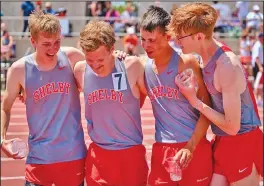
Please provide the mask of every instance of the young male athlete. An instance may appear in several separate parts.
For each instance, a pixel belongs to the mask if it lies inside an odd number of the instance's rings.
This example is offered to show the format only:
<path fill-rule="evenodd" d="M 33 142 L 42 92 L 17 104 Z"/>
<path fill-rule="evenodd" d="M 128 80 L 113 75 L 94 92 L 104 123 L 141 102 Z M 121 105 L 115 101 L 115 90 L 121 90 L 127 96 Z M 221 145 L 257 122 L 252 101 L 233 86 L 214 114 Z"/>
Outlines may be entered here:
<path fill-rule="evenodd" d="M 131 186 L 143 186 L 147 184 L 148 168 L 145 156 L 146 152 L 145 148 L 142 144 L 143 135 L 142 134 L 140 110 L 140 103 L 143 103 L 145 96 L 140 96 L 141 92 L 144 91 L 144 69 L 138 58 L 133 56 L 129 57 L 123 62 L 112 55 L 114 49 L 115 37 L 114 31 L 110 24 L 103 21 L 90 21 L 83 30 L 80 35 L 80 44 L 85 55 L 86 61 L 79 62 L 74 69 L 74 74 L 80 88 L 84 92 L 85 108 L 85 115 L 87 122 L 88 132 L 93 142 L 90 144 L 86 161 L 86 184 L 91 186 L 100 185 Z"/>
<path fill-rule="evenodd" d="M 195 109 L 191 105 L 188 101 L 180 92 L 174 81 L 177 74 L 189 68 L 192 69 L 199 86 L 197 94 L 200 99 L 202 99 L 209 104 L 209 97 L 202 79 L 202 75 L 197 61 L 193 55 L 183 55 L 179 56 L 169 44 L 171 37 L 166 34 L 166 27 L 169 23 L 170 19 L 170 15 L 163 9 L 159 7 L 151 6 L 143 16 L 140 29 L 142 45 L 148 55 L 148 59 L 145 65 L 145 82 L 147 89 L 147 93 L 151 101 L 155 120 L 155 130 L 156 128 L 155 138 L 156 142 L 153 146 L 151 164 L 151 170 L 148 182 L 149 185 L 156 185 L 207 186 L 210 182 L 212 174 L 212 153 L 211 146 L 205 136 L 209 125 L 209 121 Z M 172 157 L 177 159 L 182 170 L 182 179 L 177 182 L 171 181 L 170 174 L 167 170 L 168 166 L 166 159 Z"/>
<path fill-rule="evenodd" d="M 76 85 L 73 73 L 73 69 L 77 61 L 85 59 L 82 52 L 74 48 L 70 47 L 60 48 L 61 34 L 60 24 L 58 20 L 55 16 L 36 12 L 29 17 L 29 24 L 31 35 L 31 41 L 37 52 L 22 58 L 15 62 L 8 71 L 7 80 L 7 87 L 2 100 L 1 115 L 1 146 L 6 155 L 15 159 L 21 159 L 18 153 L 13 153 L 11 149 L 12 144 L 16 139 L 6 139 L 6 133 L 9 124 L 12 106 L 20 90 L 22 88 L 26 106 L 27 119 L 29 127 L 29 136 L 28 140 L 29 148 L 29 152 L 26 163 L 26 171 L 25 175 L 26 181 L 26 185 L 50 185 L 54 183 L 57 186 L 66 186 L 64 185 L 78 186 L 83 182 L 84 176 L 85 159 L 87 150 L 85 144 L 83 131 L 81 123 L 79 92 Z"/>
<path fill-rule="evenodd" d="M 211 185 L 215 186 L 234 185 L 239 186 L 246 185 L 255 186 L 259 185 L 259 175 L 263 175 L 263 134 L 259 128 L 261 124 L 258 114 L 254 99 L 242 66 L 238 58 L 230 49 L 214 39 L 212 36 L 215 23 L 217 19 L 217 13 L 210 5 L 203 3 L 190 3 L 174 11 L 171 21 L 168 27 L 169 33 L 176 34 L 178 44 L 181 46 L 183 53 L 195 52 L 201 55 L 203 62 L 202 71 L 205 84 L 211 96 L 212 106 L 207 105 L 204 101 L 197 97 L 193 86 L 187 87 L 182 84 L 188 76 L 181 74 L 176 77 L 176 82 L 182 92 L 192 105 L 214 123 L 211 126 L 213 131 L 216 136 L 213 152 L 214 158 L 214 173 Z"/>
<path fill-rule="evenodd" d="M 25 175 L 26 181 L 26 185 L 49 185 L 54 184 L 60 186 L 70 185 L 77 186 L 83 182 L 84 176 L 84 166 L 86 153 L 86 149 L 81 121 L 79 93 L 75 81 L 73 74 L 73 68 L 76 62 L 84 59 L 83 54 L 76 49 L 70 48 L 60 49 L 61 30 L 59 20 L 54 16 L 36 12 L 29 17 L 29 26 L 31 34 L 31 41 L 37 52 L 16 61 L 10 68 L 7 77 L 7 87 L 3 97 L 1 111 L 1 138 L 2 150 L 10 157 L 17 159 L 21 158 L 18 154 L 11 151 L 11 146 L 14 139 L 6 140 L 6 132 L 9 124 L 12 106 L 21 88 L 22 88 L 25 96 L 26 111 L 29 128 L 29 135 L 28 139 L 29 149 L 29 153 L 26 162 L 26 171 Z"/>

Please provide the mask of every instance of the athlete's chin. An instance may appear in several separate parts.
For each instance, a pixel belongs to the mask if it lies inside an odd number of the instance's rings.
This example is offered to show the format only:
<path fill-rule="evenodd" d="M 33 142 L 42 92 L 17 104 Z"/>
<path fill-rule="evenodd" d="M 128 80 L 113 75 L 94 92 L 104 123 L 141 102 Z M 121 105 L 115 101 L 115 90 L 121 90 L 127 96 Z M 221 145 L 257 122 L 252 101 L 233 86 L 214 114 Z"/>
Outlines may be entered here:
<path fill-rule="evenodd" d="M 103 67 L 98 68 L 92 70 L 94 71 L 94 72 L 99 75 L 103 73 Z"/>
<path fill-rule="evenodd" d="M 155 56 L 151 53 L 147 53 L 148 58 L 153 59 L 154 57 Z"/>

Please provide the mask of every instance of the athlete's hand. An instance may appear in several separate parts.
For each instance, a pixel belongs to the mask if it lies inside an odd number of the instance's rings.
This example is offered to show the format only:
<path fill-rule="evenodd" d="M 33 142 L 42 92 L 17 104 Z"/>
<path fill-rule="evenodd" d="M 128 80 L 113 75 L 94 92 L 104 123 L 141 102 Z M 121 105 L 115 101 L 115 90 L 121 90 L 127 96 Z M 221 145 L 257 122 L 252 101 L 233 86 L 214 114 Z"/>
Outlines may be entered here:
<path fill-rule="evenodd" d="M 175 78 L 175 82 L 177 86 L 178 86 L 180 91 L 188 100 L 191 104 L 193 101 L 193 100 L 197 100 L 197 95 L 196 97 L 197 89 L 197 88 L 194 76 L 187 73 L 179 73 Z"/>
<path fill-rule="evenodd" d="M 22 141 L 22 140 L 18 138 L 13 138 L 15 139 L 5 140 L 3 141 L 1 147 L 2 151 L 9 157 L 13 158 L 14 159 L 23 159 L 24 157 L 19 156 L 19 152 L 12 152 L 12 143 L 15 141 Z"/>
<path fill-rule="evenodd" d="M 185 148 L 183 148 L 176 153 L 175 158 L 178 163 L 179 161 L 179 164 L 182 169 L 186 168 L 189 164 L 193 156 L 191 150 L 187 148 L 183 147 Z"/>
<path fill-rule="evenodd" d="M 113 54 L 115 54 L 113 55 L 121 60 L 123 60 L 129 55 L 123 51 L 117 50 L 115 50 Z"/>

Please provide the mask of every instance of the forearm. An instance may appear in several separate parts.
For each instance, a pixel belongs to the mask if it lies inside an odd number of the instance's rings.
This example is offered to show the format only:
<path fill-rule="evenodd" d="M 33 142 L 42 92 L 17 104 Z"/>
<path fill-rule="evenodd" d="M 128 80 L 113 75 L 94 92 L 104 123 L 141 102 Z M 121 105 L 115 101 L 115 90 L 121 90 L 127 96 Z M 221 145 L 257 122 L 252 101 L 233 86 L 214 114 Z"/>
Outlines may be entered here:
<path fill-rule="evenodd" d="M 1 111 L 1 140 L 5 139 L 6 137 L 6 133 L 9 125 L 10 117 L 10 112 L 9 112 L 2 110 Z"/>
<path fill-rule="evenodd" d="M 207 131 L 210 124 L 208 120 L 206 119 L 204 115 L 201 115 L 198 121 L 197 121 L 195 129 L 192 135 L 192 136 L 188 142 L 187 141 L 186 147 L 192 152 L 194 151 L 196 147 L 199 143 L 202 138 L 206 136 Z"/>
<path fill-rule="evenodd" d="M 220 128 L 222 130 L 227 133 L 231 135 L 236 135 L 237 132 L 235 126 L 237 125 L 232 124 L 232 121 L 231 123 L 229 118 L 228 120 L 225 115 L 221 113 L 218 112 L 210 107 L 209 106 L 198 99 L 197 99 L 192 105 L 198 110 L 214 124 Z"/>

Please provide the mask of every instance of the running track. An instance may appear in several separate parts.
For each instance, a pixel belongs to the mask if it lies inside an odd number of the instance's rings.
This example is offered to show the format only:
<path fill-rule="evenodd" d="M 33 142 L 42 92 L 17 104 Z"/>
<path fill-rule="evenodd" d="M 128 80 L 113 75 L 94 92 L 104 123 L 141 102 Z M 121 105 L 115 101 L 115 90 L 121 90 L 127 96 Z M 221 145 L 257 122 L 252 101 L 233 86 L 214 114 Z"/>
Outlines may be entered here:
<path fill-rule="evenodd" d="M 4 153 L 1 153 L 1 186 L 24 186 L 24 179 L 25 159 L 21 160 L 15 160 L 6 157 Z M 24 140 L 27 140 L 28 134 L 28 130 L 26 118 L 25 107 L 20 101 L 16 100 L 13 107 L 11 119 L 9 127 L 7 134 L 7 138 L 13 138 L 18 137 Z M 147 150 L 147 157 L 148 163 L 150 163 L 151 151 L 152 145 L 154 141 L 154 120 L 152 112 L 151 105 L 149 99 L 147 99 L 141 111 L 142 120 L 143 126 L 144 140 L 144 144 Z M 86 144 L 89 144 L 91 142 L 88 136 L 87 137 L 87 132 L 86 123 L 84 119 L 84 115 L 82 113 L 82 123 L 84 128 L 85 134 Z M 259 108 L 259 112 L 262 119 L 263 124 L 263 108 Z M 82 112 L 83 110 L 83 98 L 81 98 L 82 102 Z M 210 137 L 210 131 L 208 136 Z"/>

